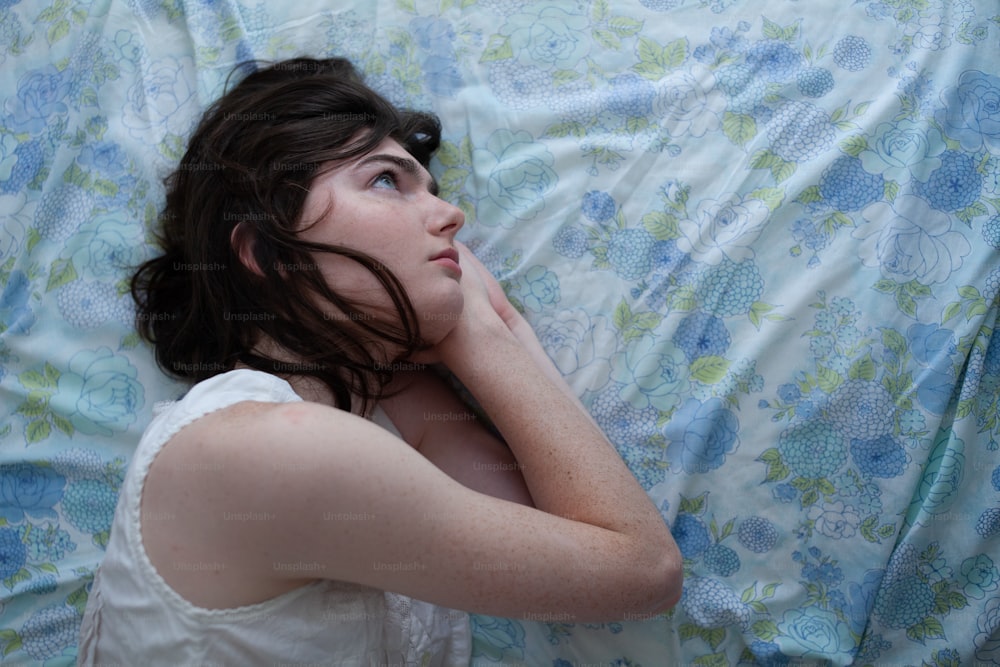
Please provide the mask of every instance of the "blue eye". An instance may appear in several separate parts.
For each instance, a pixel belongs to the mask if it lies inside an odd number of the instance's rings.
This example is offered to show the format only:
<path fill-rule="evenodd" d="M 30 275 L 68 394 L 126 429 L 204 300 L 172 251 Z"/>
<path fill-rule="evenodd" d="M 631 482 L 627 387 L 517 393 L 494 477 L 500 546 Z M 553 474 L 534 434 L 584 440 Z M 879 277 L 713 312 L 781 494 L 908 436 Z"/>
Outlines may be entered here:
<path fill-rule="evenodd" d="M 398 189 L 396 178 L 392 172 L 387 171 L 378 175 L 373 182 L 373 187 L 380 188 Z"/>

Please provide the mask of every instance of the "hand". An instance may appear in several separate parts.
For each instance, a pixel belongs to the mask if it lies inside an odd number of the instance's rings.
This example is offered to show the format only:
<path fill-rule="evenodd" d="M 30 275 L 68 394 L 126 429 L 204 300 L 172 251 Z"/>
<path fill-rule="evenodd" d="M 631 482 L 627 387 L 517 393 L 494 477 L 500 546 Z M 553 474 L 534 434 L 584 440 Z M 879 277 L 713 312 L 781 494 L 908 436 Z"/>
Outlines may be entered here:
<path fill-rule="evenodd" d="M 464 271 L 468 271 L 472 267 L 478 275 L 479 280 L 484 285 L 491 307 L 510 328 L 513 322 L 518 318 L 519 314 L 509 301 L 503 289 L 493 275 L 471 251 L 463 244 L 456 241 L 456 246 L 459 251 L 461 264 Z"/>
<path fill-rule="evenodd" d="M 509 331 L 511 324 L 520 316 L 507 299 L 502 288 L 490 272 L 464 244 L 456 241 L 455 246 L 459 253 L 459 263 L 463 271 L 460 283 L 464 298 L 463 310 L 451 331 L 441 340 L 411 356 L 408 360 L 418 363 L 430 364 L 443 363 L 445 352 L 455 352 L 457 347 L 470 353 L 474 343 L 483 344 L 484 337 L 489 337 L 492 325 L 494 331 L 505 329 Z"/>

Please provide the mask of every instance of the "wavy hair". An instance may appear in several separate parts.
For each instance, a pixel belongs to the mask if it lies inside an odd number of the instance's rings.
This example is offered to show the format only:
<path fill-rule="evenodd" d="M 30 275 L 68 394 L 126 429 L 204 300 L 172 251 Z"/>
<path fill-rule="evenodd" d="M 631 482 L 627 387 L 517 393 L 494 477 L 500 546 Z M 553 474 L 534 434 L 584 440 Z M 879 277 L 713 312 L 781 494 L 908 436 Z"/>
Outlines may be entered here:
<path fill-rule="evenodd" d="M 330 164 L 364 155 L 386 138 L 395 139 L 425 168 L 440 142 L 440 122 L 431 114 L 399 110 L 365 84 L 347 60 L 299 58 L 259 67 L 254 63 L 239 66 L 253 71 L 208 108 L 192 136 L 177 169 L 165 180 L 167 193 L 156 236 L 163 253 L 141 265 L 132 278 L 131 291 L 137 306 L 137 330 L 154 347 L 158 365 L 172 376 L 197 382 L 242 364 L 283 377 L 297 375 L 313 377 L 329 388 L 338 407 L 351 410 L 353 395 L 360 397 L 362 412 L 380 397 L 390 377 L 386 343 L 404 359 L 423 346 L 414 309 L 401 282 L 374 258 L 346 247 L 307 242 L 297 236 L 309 186 Z M 335 253 L 359 263 L 375 276 L 396 307 L 398 322 L 374 317 L 361 304 L 346 298 L 324 279 L 313 258 L 314 253 Z M 256 267 L 244 265 L 231 239 L 248 235 Z M 266 338 L 296 356 L 293 364 L 256 349 Z M 343 316 L 331 320 L 322 305 L 331 303 Z M 281 266 L 311 267 L 315 270 L 280 271 Z"/>

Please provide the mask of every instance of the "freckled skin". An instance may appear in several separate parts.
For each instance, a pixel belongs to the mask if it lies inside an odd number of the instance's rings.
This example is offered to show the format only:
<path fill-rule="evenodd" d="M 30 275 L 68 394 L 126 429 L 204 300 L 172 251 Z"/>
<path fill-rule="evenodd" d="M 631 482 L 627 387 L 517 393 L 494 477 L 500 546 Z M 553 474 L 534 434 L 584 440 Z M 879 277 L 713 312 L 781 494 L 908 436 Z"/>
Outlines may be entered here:
<path fill-rule="evenodd" d="M 143 543 L 152 563 L 172 588 L 196 606 L 224 608 L 260 602 L 321 578 L 362 584 L 461 610 L 509 617 L 574 622 L 618 620 L 627 615 L 657 613 L 676 605 L 681 593 L 681 555 L 657 510 L 554 367 L 526 322 L 508 302 L 496 280 L 454 236 L 463 222 L 460 213 L 431 195 L 423 168 L 383 178 L 387 162 L 408 157 L 401 147 L 384 142 L 369 155 L 389 156 L 334 171 L 322 187 L 337 188 L 331 217 L 314 226 L 315 241 L 350 243 L 393 266 L 421 314 L 434 314 L 433 348 L 410 360 L 418 370 L 397 373 L 381 406 L 403 438 L 358 415 L 332 407 L 332 398 L 314 383 L 294 376 L 288 380 L 304 402 L 288 404 L 243 402 L 201 417 L 174 434 L 151 465 L 142 500 L 142 511 L 176 519 L 143 525 Z M 468 409 L 434 373 L 418 368 L 423 363 L 443 363 L 477 398 L 505 440 L 474 419 L 436 419 L 435 415 L 464 415 Z M 323 269 L 363 291 L 369 276 L 343 272 L 332 264 Z M 445 248 L 457 248 L 461 273 L 433 258 Z M 206 571 L 176 566 L 183 562 L 218 564 Z M 275 563 L 309 563 L 311 568 L 276 568 Z"/>

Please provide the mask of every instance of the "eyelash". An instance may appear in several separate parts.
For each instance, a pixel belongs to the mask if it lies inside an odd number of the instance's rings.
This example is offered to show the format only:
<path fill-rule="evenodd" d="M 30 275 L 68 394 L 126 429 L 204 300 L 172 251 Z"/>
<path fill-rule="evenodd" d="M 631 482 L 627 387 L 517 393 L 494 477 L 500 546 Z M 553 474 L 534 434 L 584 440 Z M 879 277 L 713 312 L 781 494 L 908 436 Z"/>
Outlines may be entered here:
<path fill-rule="evenodd" d="M 381 187 L 377 185 L 386 178 L 390 179 L 392 183 L 392 189 L 399 189 L 399 180 L 397 174 L 390 170 L 382 171 L 372 182 L 373 187 Z"/>

